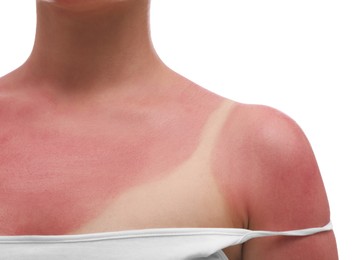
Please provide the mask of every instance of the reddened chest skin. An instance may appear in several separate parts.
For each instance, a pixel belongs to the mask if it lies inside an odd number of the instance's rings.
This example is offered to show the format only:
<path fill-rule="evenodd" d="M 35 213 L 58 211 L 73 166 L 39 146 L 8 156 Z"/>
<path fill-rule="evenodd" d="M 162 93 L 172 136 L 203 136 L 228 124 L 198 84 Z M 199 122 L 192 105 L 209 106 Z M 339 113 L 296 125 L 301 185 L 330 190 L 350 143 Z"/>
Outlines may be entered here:
<path fill-rule="evenodd" d="M 19 105 L 14 102 L 3 102 L 0 106 L 0 221 L 0 235 L 21 235 L 38 234 L 49 235 L 66 234 L 78 229 L 102 213 L 115 198 L 132 187 L 163 178 L 192 154 L 198 145 L 201 131 L 208 117 L 218 106 L 218 100 L 212 98 L 203 109 L 191 110 L 191 104 L 181 103 L 178 109 L 171 107 L 167 109 L 136 113 L 127 110 L 97 111 L 77 114 L 69 111 L 56 115 L 52 112 L 42 111 L 42 107 Z"/>

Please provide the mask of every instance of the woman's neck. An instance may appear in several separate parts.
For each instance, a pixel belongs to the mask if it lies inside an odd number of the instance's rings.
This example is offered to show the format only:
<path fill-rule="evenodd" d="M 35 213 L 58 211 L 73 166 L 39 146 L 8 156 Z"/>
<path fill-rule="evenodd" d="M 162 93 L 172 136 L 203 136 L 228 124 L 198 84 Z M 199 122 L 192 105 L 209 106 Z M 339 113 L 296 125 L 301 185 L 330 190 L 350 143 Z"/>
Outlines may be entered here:
<path fill-rule="evenodd" d="M 112 2 L 96 9 L 86 11 L 72 10 L 60 7 L 55 4 L 42 1 L 37 1 L 37 32 L 33 51 L 24 66 L 29 75 L 44 85 L 49 85 L 65 93 L 88 92 L 118 86 L 118 88 L 140 83 L 141 79 L 149 77 L 156 68 L 163 68 L 162 63 L 156 54 L 150 39 L 149 24 L 149 1 L 145 0 L 129 1 Z"/>

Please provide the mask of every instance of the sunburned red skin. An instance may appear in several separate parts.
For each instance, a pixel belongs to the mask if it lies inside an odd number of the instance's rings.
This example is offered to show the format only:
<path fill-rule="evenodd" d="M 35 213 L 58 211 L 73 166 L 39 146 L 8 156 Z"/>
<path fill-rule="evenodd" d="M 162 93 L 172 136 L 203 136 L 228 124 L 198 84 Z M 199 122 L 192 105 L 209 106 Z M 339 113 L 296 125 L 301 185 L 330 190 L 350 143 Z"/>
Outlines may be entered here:
<path fill-rule="evenodd" d="M 329 213 L 327 199 L 317 163 L 309 143 L 299 126 L 290 118 L 277 110 L 265 106 L 247 105 L 240 104 L 235 106 L 226 120 L 212 153 L 212 164 L 213 174 L 217 181 L 221 192 L 235 219 L 241 223 L 235 223 L 239 227 L 268 230 L 269 229 L 282 230 L 297 229 L 297 223 L 303 224 L 302 228 L 322 225 L 326 225 L 329 220 Z M 307 212 L 315 212 L 315 214 L 307 214 Z"/>
<path fill-rule="evenodd" d="M 263 179 L 270 183 L 265 187 L 275 187 L 276 181 L 281 185 L 281 179 L 277 177 L 273 177 L 278 172 L 282 172 L 282 165 L 290 165 L 285 161 L 290 161 L 290 155 L 298 153 L 287 149 L 292 148 L 298 150 L 302 147 L 288 144 L 293 139 L 287 133 L 298 132 L 298 127 L 294 128 L 291 120 L 283 114 L 278 111 L 268 107 L 252 105 L 238 104 L 232 110 L 226 120 L 215 146 L 212 152 L 213 174 L 217 181 L 222 195 L 223 195 L 233 217 L 237 221 L 241 221 L 235 223 L 237 227 L 247 228 L 251 228 L 252 221 L 249 219 L 250 215 L 252 201 L 259 197 L 263 197 L 261 189 L 257 189 L 259 183 L 263 183 Z M 285 158 L 280 158 L 282 150 L 278 152 L 276 143 L 278 135 L 285 135 L 278 144 L 287 150 Z M 285 131 L 284 134 L 278 132 L 283 130 L 283 126 L 289 126 L 289 131 Z M 273 173 L 268 176 L 261 173 L 267 172 L 267 167 Z M 270 194 L 263 200 L 268 202 Z M 288 190 L 289 186 L 285 186 L 284 191 Z M 276 205 L 276 201 L 271 204 Z"/>
<path fill-rule="evenodd" d="M 180 107 L 173 103 L 161 110 L 141 113 L 122 111 L 113 112 L 105 118 L 104 114 L 93 111 L 78 117 L 68 112 L 56 118 L 51 111 L 48 115 L 43 107 L 21 102 L 0 100 L 0 235 L 56 235 L 70 233 L 78 229 L 102 213 L 113 200 L 131 187 L 162 178 L 189 157 L 198 145 L 201 131 L 210 114 L 219 107 L 221 99 L 213 95 L 203 94 L 200 100 L 205 105 L 199 107 L 196 102 L 197 98 L 192 101 L 187 98 L 179 101 Z"/>

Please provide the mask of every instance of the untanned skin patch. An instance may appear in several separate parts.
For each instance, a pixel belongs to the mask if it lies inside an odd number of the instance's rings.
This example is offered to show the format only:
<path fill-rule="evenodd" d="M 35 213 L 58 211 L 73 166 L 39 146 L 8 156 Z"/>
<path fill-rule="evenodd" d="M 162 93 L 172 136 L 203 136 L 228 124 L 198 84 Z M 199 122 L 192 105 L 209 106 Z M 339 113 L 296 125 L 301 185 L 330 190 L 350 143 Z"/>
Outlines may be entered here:
<path fill-rule="evenodd" d="M 238 104 L 240 105 L 235 106 L 225 121 L 215 146 L 212 152 L 212 172 L 220 188 L 220 192 L 225 199 L 226 203 L 235 219 L 241 222 L 235 224 L 237 228 L 246 228 L 247 215 L 245 207 L 246 205 L 245 201 L 248 193 L 247 185 L 250 181 L 247 177 L 251 175 L 247 174 L 254 171 L 254 158 L 251 157 L 251 151 L 249 150 L 252 146 L 250 143 L 251 139 L 249 135 L 238 129 L 244 129 L 243 125 L 248 121 L 247 118 L 248 113 L 245 113 L 246 105 Z"/>

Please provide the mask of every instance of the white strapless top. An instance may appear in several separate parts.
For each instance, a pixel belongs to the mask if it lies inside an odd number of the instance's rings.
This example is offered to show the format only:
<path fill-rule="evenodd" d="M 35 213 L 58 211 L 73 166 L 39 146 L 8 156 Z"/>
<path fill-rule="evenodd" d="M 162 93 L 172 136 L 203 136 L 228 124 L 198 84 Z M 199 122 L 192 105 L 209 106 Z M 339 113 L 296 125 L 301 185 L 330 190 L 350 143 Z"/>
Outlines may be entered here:
<path fill-rule="evenodd" d="M 58 235 L 0 236 L 0 255 L 2 260 L 88 260 L 143 260 L 147 259 L 164 260 L 229 260 L 222 250 L 233 245 L 241 244 L 253 238 L 271 236 L 306 236 L 315 234 L 321 232 L 332 230 L 332 222 L 322 227 L 280 232 L 266 231 L 254 231 L 245 229 L 227 228 L 169 228 L 153 229 L 131 230 L 126 231 L 97 233 L 74 235 Z"/>

